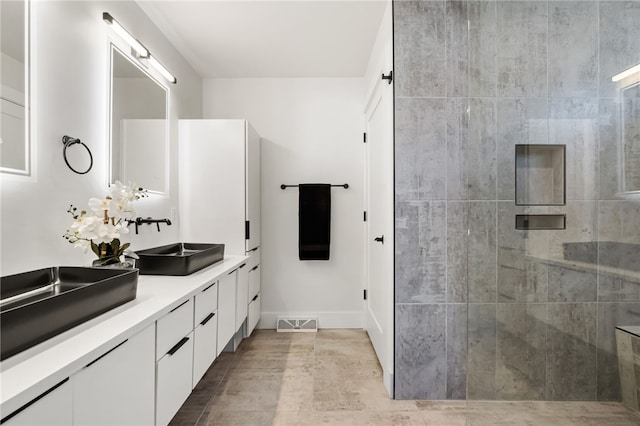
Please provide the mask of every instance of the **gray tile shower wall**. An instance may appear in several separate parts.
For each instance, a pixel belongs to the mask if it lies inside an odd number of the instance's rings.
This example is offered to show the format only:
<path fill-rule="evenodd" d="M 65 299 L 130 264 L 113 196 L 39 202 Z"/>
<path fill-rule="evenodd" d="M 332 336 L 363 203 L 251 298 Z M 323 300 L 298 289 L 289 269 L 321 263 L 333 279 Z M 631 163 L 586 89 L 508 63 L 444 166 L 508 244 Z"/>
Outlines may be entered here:
<path fill-rule="evenodd" d="M 640 325 L 640 249 L 640 203 L 621 200 L 621 116 L 620 85 L 611 81 L 611 76 L 640 63 L 640 1 L 506 1 L 396 0 L 394 6 L 395 152 L 395 320 L 395 398 L 402 399 L 571 400 L 620 400 L 620 391 L 614 325 Z M 515 206 L 515 144 L 566 144 L 566 206 Z M 516 231 L 515 214 L 567 214 L 567 230 Z"/>

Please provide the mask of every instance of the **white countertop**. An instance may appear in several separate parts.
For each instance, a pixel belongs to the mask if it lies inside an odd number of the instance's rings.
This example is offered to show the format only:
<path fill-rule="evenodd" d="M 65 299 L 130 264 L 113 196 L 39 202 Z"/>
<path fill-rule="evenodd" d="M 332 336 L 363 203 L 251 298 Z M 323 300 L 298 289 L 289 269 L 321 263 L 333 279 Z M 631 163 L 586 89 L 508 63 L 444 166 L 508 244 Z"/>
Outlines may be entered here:
<path fill-rule="evenodd" d="M 249 257 L 243 256 L 225 256 L 223 261 L 184 277 L 139 275 L 136 299 L 56 336 L 0 363 L 0 415 L 4 417 L 59 382 L 72 375 L 94 359 L 115 345 L 146 327 L 184 301 L 197 293 L 219 277 L 235 268 Z"/>

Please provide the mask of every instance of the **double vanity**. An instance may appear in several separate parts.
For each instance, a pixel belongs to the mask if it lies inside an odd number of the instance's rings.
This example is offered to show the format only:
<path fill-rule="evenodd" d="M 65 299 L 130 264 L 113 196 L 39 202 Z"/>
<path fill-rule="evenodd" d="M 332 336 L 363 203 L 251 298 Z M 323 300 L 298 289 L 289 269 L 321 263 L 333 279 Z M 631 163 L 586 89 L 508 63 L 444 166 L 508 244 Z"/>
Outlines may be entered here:
<path fill-rule="evenodd" d="M 53 308 L 35 334 L 40 336 L 40 343 L 17 343 L 12 353 L 4 354 L 0 369 L 0 414 L 2 423 L 8 425 L 77 425 L 104 424 L 167 425 L 218 355 L 225 349 L 234 351 L 241 339 L 249 335 L 257 324 L 260 313 L 259 249 L 246 256 L 225 256 L 223 260 L 183 276 L 139 275 L 133 301 L 121 291 L 119 302 L 96 293 L 90 301 L 81 294 L 94 287 L 131 289 L 131 271 L 83 268 L 53 268 L 34 272 L 49 280 L 45 285 L 49 290 L 30 289 L 30 301 L 47 299 L 56 291 L 54 298 L 63 297 L 75 307 L 83 321 L 65 319 L 70 325 L 56 335 L 51 335 L 57 317 Z M 180 247 L 183 255 L 172 255 L 172 247 L 164 247 L 165 264 L 177 268 L 195 267 L 184 262 L 190 249 L 186 244 Z M 99 312 L 92 305 L 94 301 L 103 299 L 117 307 Z M 70 291 L 62 291 L 70 285 L 79 285 L 82 277 L 96 281 Z M 28 328 L 39 327 L 35 320 Z M 94 314 L 85 312 L 90 307 L 95 310 Z M 68 297 L 76 292 L 76 300 Z M 19 297 L 11 303 L 20 304 Z"/>

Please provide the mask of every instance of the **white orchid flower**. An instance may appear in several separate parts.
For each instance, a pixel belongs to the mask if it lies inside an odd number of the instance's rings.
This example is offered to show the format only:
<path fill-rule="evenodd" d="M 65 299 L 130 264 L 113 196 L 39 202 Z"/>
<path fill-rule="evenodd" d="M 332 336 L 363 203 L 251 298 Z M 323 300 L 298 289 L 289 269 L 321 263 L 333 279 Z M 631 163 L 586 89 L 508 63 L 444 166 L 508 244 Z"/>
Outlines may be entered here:
<path fill-rule="evenodd" d="M 110 243 L 111 241 L 120 237 L 118 231 L 114 225 L 110 224 L 106 224 L 102 223 L 97 226 L 95 230 L 96 237 L 92 238 L 92 241 L 97 244 L 104 243 Z"/>
<path fill-rule="evenodd" d="M 128 199 L 126 199 L 128 191 L 127 187 L 117 180 L 114 184 L 110 189 L 110 194 L 114 201 L 119 202 L 126 203 Z"/>
<path fill-rule="evenodd" d="M 134 183 L 130 183 L 127 185 L 123 185 L 120 181 L 116 181 L 110 190 L 111 195 L 113 199 L 122 202 L 126 203 L 134 201 L 140 198 L 142 191 Z"/>
<path fill-rule="evenodd" d="M 110 205 L 108 212 L 108 216 L 116 219 L 117 220 L 121 219 L 125 219 L 129 217 L 128 212 L 128 207 L 126 201 L 118 200 L 111 200 L 114 201 Z"/>
<path fill-rule="evenodd" d="M 101 220 L 95 216 L 79 216 L 70 227 L 71 230 L 74 230 L 81 234 L 92 231 L 95 227 Z"/>
<path fill-rule="evenodd" d="M 102 199 L 94 198 L 90 198 L 89 201 L 89 207 L 95 212 L 105 211 L 109 210 L 111 199 L 109 198 Z"/>
<path fill-rule="evenodd" d="M 117 232 L 120 234 L 128 234 L 129 232 L 129 230 L 127 226 L 122 224 L 123 223 L 117 223 L 119 224 L 115 225 L 116 232 Z"/>
<path fill-rule="evenodd" d="M 91 246 L 91 241 L 83 239 L 77 239 L 77 240 L 73 242 L 73 247 L 76 248 L 80 248 L 86 253 L 88 248 Z"/>

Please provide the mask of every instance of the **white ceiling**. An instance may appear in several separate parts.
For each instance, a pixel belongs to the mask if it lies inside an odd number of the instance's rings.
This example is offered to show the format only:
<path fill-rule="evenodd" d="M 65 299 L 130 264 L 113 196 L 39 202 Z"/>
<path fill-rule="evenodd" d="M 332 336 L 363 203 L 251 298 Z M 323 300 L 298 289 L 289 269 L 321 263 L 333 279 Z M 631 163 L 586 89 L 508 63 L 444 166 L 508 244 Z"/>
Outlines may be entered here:
<path fill-rule="evenodd" d="M 359 0 L 273 1 L 265 0 L 251 1 L 233 0 L 229 1 L 139 0 L 138 4 L 203 78 L 253 78 L 360 77 L 364 75 L 368 59 L 388 0 Z"/>

